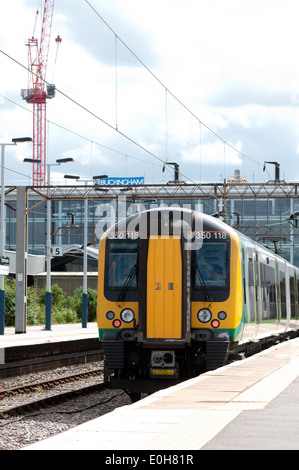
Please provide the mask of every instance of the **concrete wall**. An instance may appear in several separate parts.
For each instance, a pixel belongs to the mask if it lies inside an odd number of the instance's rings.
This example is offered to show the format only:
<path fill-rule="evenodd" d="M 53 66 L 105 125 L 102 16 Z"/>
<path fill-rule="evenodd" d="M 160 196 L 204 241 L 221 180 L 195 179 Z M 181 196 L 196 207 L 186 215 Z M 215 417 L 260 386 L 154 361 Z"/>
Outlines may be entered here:
<path fill-rule="evenodd" d="M 52 272 L 51 277 L 51 284 L 56 284 L 63 289 L 63 291 L 67 293 L 72 295 L 75 289 L 83 286 L 83 272 L 72 272 L 74 273 L 66 272 Z M 97 283 L 98 277 L 97 272 L 87 272 L 87 282 L 88 288 L 97 289 Z M 34 276 L 34 283 L 35 287 L 40 288 L 46 288 L 46 272 Z"/>

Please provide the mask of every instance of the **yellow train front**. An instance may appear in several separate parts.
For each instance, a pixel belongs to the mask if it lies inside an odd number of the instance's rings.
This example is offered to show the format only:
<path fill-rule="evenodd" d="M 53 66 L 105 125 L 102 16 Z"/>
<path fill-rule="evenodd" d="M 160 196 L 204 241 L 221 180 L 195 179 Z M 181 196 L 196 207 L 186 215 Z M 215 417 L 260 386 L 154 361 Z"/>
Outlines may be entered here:
<path fill-rule="evenodd" d="M 126 219 L 107 231 L 102 237 L 99 247 L 98 310 L 99 337 L 105 353 L 105 382 L 116 388 L 127 390 L 132 395 L 142 392 L 150 393 L 156 390 L 181 381 L 207 370 L 215 369 L 224 364 L 231 345 L 237 343 L 241 335 L 243 302 L 240 239 L 235 231 L 215 218 L 191 210 L 163 208 L 146 211 Z"/>

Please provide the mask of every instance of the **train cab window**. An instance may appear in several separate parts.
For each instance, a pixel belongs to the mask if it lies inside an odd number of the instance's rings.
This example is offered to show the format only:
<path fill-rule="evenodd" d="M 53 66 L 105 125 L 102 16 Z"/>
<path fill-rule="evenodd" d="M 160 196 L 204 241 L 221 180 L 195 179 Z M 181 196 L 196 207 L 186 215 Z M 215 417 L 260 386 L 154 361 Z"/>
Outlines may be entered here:
<path fill-rule="evenodd" d="M 202 300 L 200 292 L 211 297 L 215 301 L 221 301 L 228 297 L 229 293 L 229 243 L 225 242 L 209 242 L 207 243 L 203 243 L 201 248 L 194 252 L 193 296 L 195 300 Z"/>
<path fill-rule="evenodd" d="M 200 249 L 196 253 L 196 264 L 207 287 L 224 287 L 227 285 L 228 267 L 228 262 L 227 243 L 221 243 L 204 243 Z M 195 287 L 200 287 L 201 285 L 200 276 L 195 276 Z"/>
<path fill-rule="evenodd" d="M 130 289 L 137 288 L 137 263 L 138 243 L 137 241 L 123 240 L 119 240 L 115 241 L 109 241 L 107 249 L 105 285 L 109 289 L 121 289 L 126 285 Z"/>

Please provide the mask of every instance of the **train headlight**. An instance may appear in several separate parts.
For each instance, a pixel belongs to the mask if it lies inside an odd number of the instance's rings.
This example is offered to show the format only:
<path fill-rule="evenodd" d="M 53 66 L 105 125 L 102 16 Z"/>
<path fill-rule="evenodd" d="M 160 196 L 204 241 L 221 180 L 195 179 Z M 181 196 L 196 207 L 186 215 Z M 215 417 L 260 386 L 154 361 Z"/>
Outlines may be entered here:
<path fill-rule="evenodd" d="M 198 311 L 197 316 L 198 320 L 203 323 L 207 323 L 211 320 L 212 316 L 212 314 L 210 310 L 206 308 L 203 308 Z"/>
<path fill-rule="evenodd" d="M 134 312 L 130 309 L 127 308 L 123 310 L 122 311 L 120 315 L 121 318 L 124 323 L 129 323 L 133 321 L 134 319 Z"/>

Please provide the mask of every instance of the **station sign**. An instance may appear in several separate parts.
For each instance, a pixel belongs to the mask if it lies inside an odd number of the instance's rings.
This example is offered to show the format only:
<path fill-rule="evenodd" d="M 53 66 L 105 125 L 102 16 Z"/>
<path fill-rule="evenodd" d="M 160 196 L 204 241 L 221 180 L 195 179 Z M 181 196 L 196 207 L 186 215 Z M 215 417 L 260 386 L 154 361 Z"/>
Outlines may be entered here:
<path fill-rule="evenodd" d="M 8 275 L 9 273 L 9 264 L 10 262 L 9 257 L 1 256 L 0 257 L 0 275 Z"/>
<path fill-rule="evenodd" d="M 114 177 L 112 178 L 108 178 L 98 179 L 97 181 L 98 185 L 109 186 L 121 185 L 124 186 L 143 185 L 144 183 L 144 177 Z"/>

